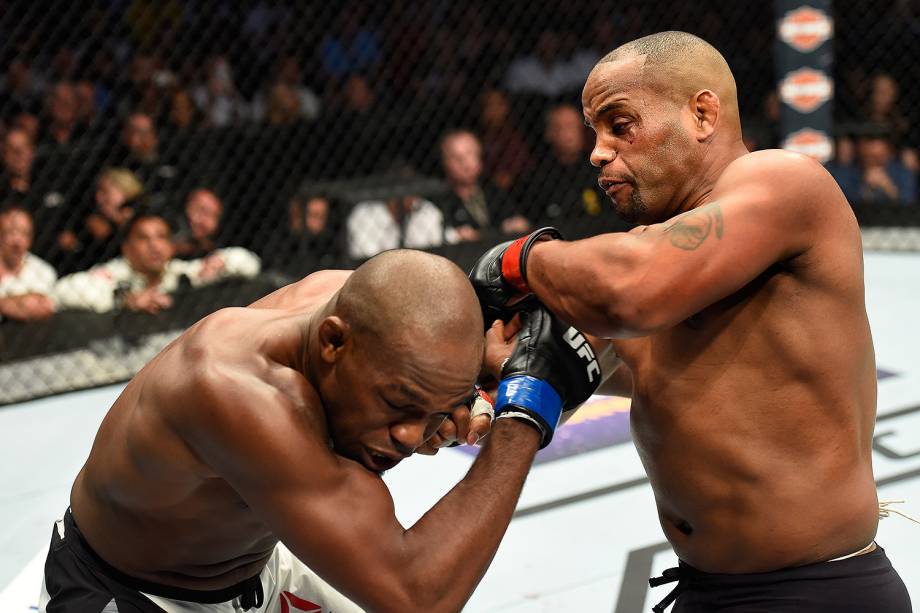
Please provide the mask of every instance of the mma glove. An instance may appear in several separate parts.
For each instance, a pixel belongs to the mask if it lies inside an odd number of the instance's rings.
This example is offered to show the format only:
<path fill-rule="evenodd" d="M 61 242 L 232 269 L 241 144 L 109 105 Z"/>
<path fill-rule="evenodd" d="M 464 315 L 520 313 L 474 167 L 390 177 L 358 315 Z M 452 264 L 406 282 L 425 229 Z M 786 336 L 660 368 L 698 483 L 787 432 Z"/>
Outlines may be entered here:
<path fill-rule="evenodd" d="M 509 304 L 513 299 L 531 294 L 526 275 L 526 261 L 531 249 L 537 242 L 545 240 L 562 239 L 561 231 L 552 227 L 544 227 L 514 241 L 505 242 L 494 247 L 481 256 L 471 270 L 469 277 L 482 307 L 487 328 L 497 317 L 505 318 L 513 309 Z"/>
<path fill-rule="evenodd" d="M 591 346 L 583 334 L 559 320 L 539 303 L 535 308 L 521 313 L 521 328 L 514 351 L 503 366 L 495 406 L 496 419 L 514 418 L 527 422 L 542 434 L 541 449 L 550 443 L 563 411 L 573 409 L 584 402 L 594 393 L 601 381 L 600 366 Z"/>

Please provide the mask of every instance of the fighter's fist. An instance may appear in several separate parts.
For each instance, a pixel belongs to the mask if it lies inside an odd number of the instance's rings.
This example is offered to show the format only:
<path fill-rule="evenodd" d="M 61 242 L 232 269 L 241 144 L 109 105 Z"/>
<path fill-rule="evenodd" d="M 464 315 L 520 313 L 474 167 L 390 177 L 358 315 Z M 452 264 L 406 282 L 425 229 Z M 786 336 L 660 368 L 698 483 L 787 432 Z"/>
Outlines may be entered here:
<path fill-rule="evenodd" d="M 602 379 L 600 367 L 593 348 L 581 332 L 557 319 L 541 304 L 532 310 L 521 313 L 521 329 L 518 334 L 517 345 L 503 369 L 495 406 L 497 418 L 514 417 L 528 422 L 539 430 L 543 437 L 541 448 L 550 442 L 563 410 L 573 409 L 588 399 L 598 387 Z"/>
<path fill-rule="evenodd" d="M 474 445 L 489 433 L 494 416 L 493 403 L 489 395 L 478 389 L 469 405 L 455 410 L 444 420 L 439 428 L 416 452 L 425 455 L 434 455 L 442 447 L 457 445 L 463 443 Z"/>
<path fill-rule="evenodd" d="M 531 292 L 527 284 L 526 269 L 527 256 L 532 247 L 537 241 L 562 238 L 561 233 L 554 227 L 544 227 L 514 241 L 505 242 L 494 247 L 481 256 L 470 272 L 470 278 L 483 309 L 486 327 L 495 319 L 504 317 L 516 299 L 525 296 Z"/>

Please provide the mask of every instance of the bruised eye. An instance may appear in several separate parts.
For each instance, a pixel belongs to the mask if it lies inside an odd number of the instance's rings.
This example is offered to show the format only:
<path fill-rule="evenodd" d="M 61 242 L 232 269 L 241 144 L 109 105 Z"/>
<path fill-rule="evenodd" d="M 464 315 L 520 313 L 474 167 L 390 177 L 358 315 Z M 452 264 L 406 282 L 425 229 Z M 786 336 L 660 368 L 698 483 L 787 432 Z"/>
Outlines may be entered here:
<path fill-rule="evenodd" d="M 614 134 L 619 136 L 624 135 L 628 132 L 630 122 L 619 122 L 613 124 L 611 130 Z"/>

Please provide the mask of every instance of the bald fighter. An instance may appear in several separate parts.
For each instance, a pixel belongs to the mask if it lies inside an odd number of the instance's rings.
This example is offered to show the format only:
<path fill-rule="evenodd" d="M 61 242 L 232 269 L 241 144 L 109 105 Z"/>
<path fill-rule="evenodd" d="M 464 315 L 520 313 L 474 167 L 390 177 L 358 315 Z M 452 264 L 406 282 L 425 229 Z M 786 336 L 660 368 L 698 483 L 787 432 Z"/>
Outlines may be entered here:
<path fill-rule="evenodd" d="M 871 443 L 876 407 L 876 377 L 873 347 L 865 307 L 860 231 L 853 213 L 835 182 L 820 164 L 804 156 L 777 150 L 748 153 L 742 142 L 735 82 L 726 62 L 716 49 L 694 35 L 667 31 L 627 43 L 604 57 L 589 74 L 582 96 L 584 117 L 597 136 L 590 158 L 618 216 L 639 224 L 635 229 L 566 243 L 554 229 L 543 229 L 510 244 L 499 245 L 483 256 L 470 275 L 484 306 L 501 315 L 522 295 L 534 294 L 554 315 L 610 343 L 623 364 L 606 381 L 604 391 L 632 396 L 631 422 L 634 439 L 654 491 L 661 524 L 681 562 L 659 582 L 678 581 L 677 588 L 654 610 L 661 611 L 677 596 L 675 611 L 909 612 L 907 589 L 875 540 L 879 511 L 871 461 Z"/>
<path fill-rule="evenodd" d="M 245 308 L 224 309 L 201 320 L 155 357 L 127 386 L 102 423 L 88 459 L 72 486 L 71 507 L 53 531 L 39 610 L 51 613 L 242 611 L 458 611 L 480 581 L 506 529 L 536 449 L 548 442 L 562 409 L 583 402 L 598 385 L 587 378 L 584 359 L 564 342 L 571 333 L 543 309 L 523 314 L 516 340 L 500 323 L 489 330 L 484 354 L 483 324 L 475 294 L 464 272 L 444 258 L 412 251 L 392 251 L 374 258 L 354 272 L 318 272 Z M 393 500 L 379 475 L 419 449 L 438 431 L 441 442 L 472 441 L 489 429 L 489 415 L 472 424 L 468 407 L 484 357 L 490 372 L 502 377 L 494 427 L 467 475 L 411 528 L 405 530 L 395 518 Z"/>

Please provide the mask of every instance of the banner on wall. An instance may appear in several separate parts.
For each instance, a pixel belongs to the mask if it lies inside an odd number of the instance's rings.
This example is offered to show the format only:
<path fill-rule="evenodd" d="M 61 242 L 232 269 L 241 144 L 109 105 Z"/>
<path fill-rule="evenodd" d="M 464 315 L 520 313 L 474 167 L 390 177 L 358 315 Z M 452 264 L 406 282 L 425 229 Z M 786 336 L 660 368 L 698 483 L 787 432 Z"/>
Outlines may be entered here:
<path fill-rule="evenodd" d="M 775 58 L 778 91 L 781 102 L 781 140 L 783 148 L 805 154 L 824 162 L 829 161 L 834 154 L 832 117 L 834 88 L 831 71 L 833 61 L 832 44 L 834 32 L 830 0 L 775 0 L 777 27 Z"/>

